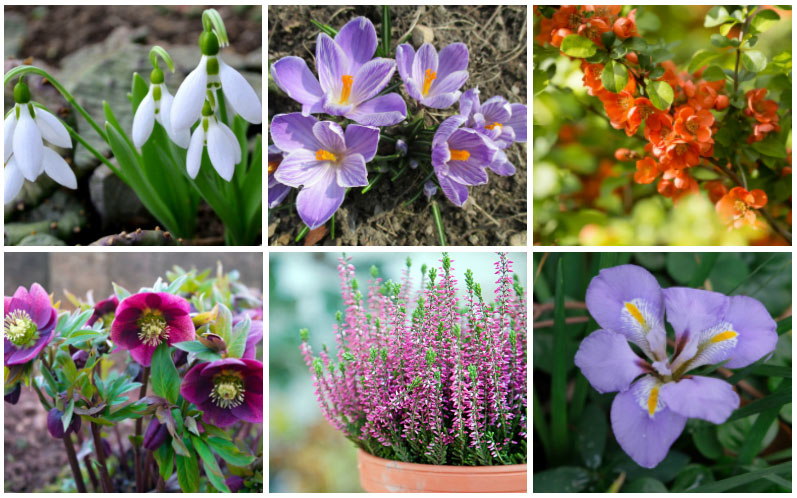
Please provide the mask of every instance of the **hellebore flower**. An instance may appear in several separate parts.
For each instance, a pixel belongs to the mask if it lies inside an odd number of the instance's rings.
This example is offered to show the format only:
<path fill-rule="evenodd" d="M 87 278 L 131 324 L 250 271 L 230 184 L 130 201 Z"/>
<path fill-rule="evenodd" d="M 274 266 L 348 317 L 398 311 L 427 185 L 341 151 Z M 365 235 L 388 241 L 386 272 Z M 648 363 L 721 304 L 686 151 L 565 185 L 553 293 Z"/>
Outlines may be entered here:
<path fill-rule="evenodd" d="M 313 230 L 329 220 L 342 203 L 347 187 L 364 186 L 368 184 L 366 164 L 375 156 L 379 139 L 379 128 L 350 124 L 345 131 L 336 122 L 320 121 L 311 116 L 305 116 L 300 113 L 274 115 L 271 124 L 271 136 L 276 146 L 286 154 L 274 175 L 276 180 L 292 187 L 304 187 L 299 191 L 296 201 L 297 210 L 304 223 Z"/>
<path fill-rule="evenodd" d="M 128 350 L 135 361 L 145 367 L 150 366 L 153 353 L 160 343 L 165 342 L 170 345 L 180 342 L 193 340 L 195 336 L 195 329 L 189 314 L 189 305 L 185 299 L 166 293 L 145 292 L 132 295 L 121 301 L 111 327 L 111 338 L 119 348 Z"/>
<path fill-rule="evenodd" d="M 203 107 L 209 91 L 213 92 L 217 101 L 220 89 L 235 112 L 251 124 L 260 124 L 262 120 L 262 106 L 256 92 L 240 73 L 225 63 L 218 57 L 219 41 L 215 33 L 204 31 L 199 38 L 199 44 L 202 54 L 199 64 L 183 81 L 175 94 L 170 113 L 170 123 L 175 134 L 184 133 L 180 130 L 188 130 L 203 114 Z"/>
<path fill-rule="evenodd" d="M 31 99 L 30 92 L 26 84 L 19 82 L 14 89 L 15 106 L 4 121 L 4 204 L 10 203 L 19 192 L 25 179 L 32 182 L 43 172 L 60 184 L 71 189 L 77 189 L 77 181 L 74 173 L 64 159 L 54 150 L 44 146 L 44 140 L 58 147 L 72 148 L 71 138 L 65 127 L 55 116 L 45 109 L 35 106 Z"/>
<path fill-rule="evenodd" d="M 616 439 L 625 452 L 640 466 L 653 468 L 666 457 L 670 447 L 681 433 L 688 418 L 699 418 L 717 424 L 723 423 L 739 405 L 740 401 L 731 384 L 719 379 L 686 374 L 699 366 L 724 362 L 730 368 L 744 367 L 771 353 L 777 341 L 776 324 L 760 301 L 744 296 L 726 296 L 719 293 L 682 287 L 660 288 L 654 276 L 636 265 L 623 265 L 602 270 L 590 283 L 586 296 L 587 308 L 601 328 L 583 340 L 575 357 L 575 363 L 596 390 L 602 393 L 618 391 L 611 408 L 611 420 Z M 664 313 L 675 332 L 675 348 L 672 358 L 667 356 Z M 646 358 L 638 357 L 629 345 L 629 341 L 640 347 Z"/>
<path fill-rule="evenodd" d="M 454 43 L 444 47 L 439 54 L 431 43 L 424 43 L 416 52 L 410 44 L 405 43 L 398 46 L 396 50 L 396 60 L 401 78 L 409 95 L 426 107 L 442 109 L 452 106 L 459 98 L 461 94 L 459 90 L 467 80 L 469 75 L 467 70 L 469 55 L 467 46 L 463 43 Z"/>
<path fill-rule="evenodd" d="M 233 475 L 229 477 L 225 480 L 225 483 L 228 487 L 232 493 L 236 493 L 242 489 L 244 484 L 244 480 L 242 477 Z"/>
<path fill-rule="evenodd" d="M 268 207 L 271 208 L 275 207 L 281 203 L 290 191 L 291 187 L 283 184 L 276 180 L 274 175 L 283 159 L 283 152 L 273 145 L 268 145 Z"/>
<path fill-rule="evenodd" d="M 242 154 L 240 144 L 231 129 L 225 124 L 217 119 L 210 106 L 207 102 L 202 110 L 202 121 L 195 129 L 189 143 L 186 160 L 186 167 L 190 178 L 195 179 L 201 166 L 203 153 L 206 148 L 212 165 L 219 175 L 226 181 L 231 181 L 235 170 L 235 165 L 241 161 Z"/>
<path fill-rule="evenodd" d="M 271 65 L 271 74 L 276 84 L 290 97 L 302 105 L 302 114 L 324 113 L 345 117 L 363 125 L 374 126 L 392 126 L 406 118 L 406 102 L 397 92 L 377 96 L 388 84 L 395 70 L 396 63 L 393 59 L 373 58 L 377 45 L 376 31 L 370 20 L 364 17 L 357 17 L 344 25 L 334 39 L 323 33 L 319 33 L 316 44 L 316 67 L 319 79 L 314 76 L 303 59 L 295 56 L 284 57 Z"/>
<path fill-rule="evenodd" d="M 11 390 L 5 393 L 4 396 L 5 401 L 12 405 L 16 405 L 19 400 L 21 392 L 21 383 L 17 382 Z"/>
<path fill-rule="evenodd" d="M 260 320 L 252 320 L 247 339 L 244 354 L 243 352 L 242 358 L 247 359 L 256 359 L 256 353 L 257 345 L 262 341 L 263 335 L 263 322 Z"/>
<path fill-rule="evenodd" d="M 500 149 L 489 166 L 497 174 L 507 176 L 515 173 L 515 168 L 501 149 L 505 149 L 515 142 L 527 142 L 527 106 L 517 103 L 511 104 L 504 98 L 500 96 L 494 96 L 480 104 L 478 88 L 466 90 L 460 98 L 460 114 L 467 118 L 466 127 L 474 129 L 491 140 Z"/>
<path fill-rule="evenodd" d="M 62 439 L 70 433 L 76 433 L 80 430 L 82 422 L 81 421 L 81 417 L 75 414 L 72 418 L 69 426 L 65 432 L 61 418 L 64 412 L 54 407 L 48 412 L 47 421 L 47 427 L 51 436 L 57 439 Z"/>
<path fill-rule="evenodd" d="M 91 326 L 99 320 L 102 320 L 103 326 L 108 327 L 113 321 L 116 309 L 119 303 L 118 299 L 114 294 L 108 298 L 97 303 L 94 307 L 94 312 L 87 322 L 87 325 Z"/>
<path fill-rule="evenodd" d="M 175 131 L 171 125 L 171 110 L 174 99 L 164 82 L 164 76 L 162 70 L 155 68 L 150 75 L 151 83 L 148 93 L 140 103 L 135 113 L 132 128 L 132 136 L 134 145 L 140 148 L 146 143 L 152 132 L 156 120 L 162 125 L 170 139 L 184 149 L 189 145 L 190 131 L 187 127 Z"/>
<path fill-rule="evenodd" d="M 203 411 L 203 420 L 221 427 L 226 427 L 240 420 L 255 423 L 262 423 L 263 416 L 262 409 L 262 387 L 263 365 L 258 360 L 228 358 L 208 363 L 202 363 L 195 366 L 184 376 L 180 391 L 182 396 Z"/>
<path fill-rule="evenodd" d="M 29 291 L 20 286 L 12 297 L 4 296 L 4 365 L 15 365 L 27 363 L 35 358 L 39 353 L 53 338 L 57 319 L 57 313 L 51 302 L 47 292 L 38 284 L 34 282 Z"/>
<path fill-rule="evenodd" d="M 83 350 L 76 350 L 71 356 L 72 359 L 77 369 L 82 369 L 85 365 L 89 357 L 88 351 Z"/>
<path fill-rule="evenodd" d="M 468 198 L 467 186 L 485 184 L 488 180 L 486 169 L 491 164 L 498 149 L 490 140 L 472 129 L 460 128 L 466 121 L 467 117 L 456 115 L 448 118 L 440 124 L 433 138 L 431 157 L 433 166 L 440 186 L 447 198 L 456 205 L 461 207 Z"/>
<path fill-rule="evenodd" d="M 144 448 L 151 451 L 155 451 L 166 442 L 169 437 L 169 433 L 165 424 L 161 424 L 157 418 L 153 417 L 150 422 L 144 435 L 143 444 L 142 444 Z"/>

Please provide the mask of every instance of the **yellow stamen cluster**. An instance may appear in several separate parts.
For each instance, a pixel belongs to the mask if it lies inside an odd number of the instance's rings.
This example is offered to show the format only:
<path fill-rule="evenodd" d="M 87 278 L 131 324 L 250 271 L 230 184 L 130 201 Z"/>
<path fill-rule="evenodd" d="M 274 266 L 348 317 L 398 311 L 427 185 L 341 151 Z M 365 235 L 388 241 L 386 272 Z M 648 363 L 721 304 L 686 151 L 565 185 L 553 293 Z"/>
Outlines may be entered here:
<path fill-rule="evenodd" d="M 323 149 L 320 149 L 316 151 L 316 160 L 321 161 L 336 161 L 337 157 L 332 153 L 328 151 Z"/>
<path fill-rule="evenodd" d="M 244 395 L 245 391 L 243 381 L 240 376 L 233 373 L 221 373 L 213 378 L 214 386 L 210 394 L 211 399 L 215 405 L 221 408 L 234 408 L 241 405 L 244 400 Z"/>
<path fill-rule="evenodd" d="M 470 153 L 466 150 L 460 150 L 450 149 L 450 160 L 455 160 L 464 161 L 469 159 Z"/>
<path fill-rule="evenodd" d="M 32 345 L 39 337 L 37 324 L 32 319 L 29 314 L 22 310 L 15 310 L 4 317 L 4 336 L 16 346 L 22 347 Z"/>
<path fill-rule="evenodd" d="M 169 338 L 170 331 L 166 321 L 159 310 L 145 310 L 137 322 L 139 330 L 138 337 L 141 342 L 149 346 L 157 346 L 163 341 Z"/>
<path fill-rule="evenodd" d="M 354 77 L 351 75 L 341 75 L 342 84 L 343 84 L 339 101 L 340 104 L 347 104 L 349 100 L 350 95 L 353 84 Z"/>
<path fill-rule="evenodd" d="M 437 79 L 437 73 L 432 71 L 430 68 L 425 71 L 424 81 L 422 91 L 422 95 L 424 96 L 428 95 L 431 86 L 434 80 Z"/>
<path fill-rule="evenodd" d="M 494 123 L 485 126 L 485 129 L 492 130 L 497 127 L 502 128 L 502 124 L 497 122 L 492 122 Z"/>
<path fill-rule="evenodd" d="M 268 174 L 273 174 L 277 170 L 280 163 L 276 161 L 269 161 L 268 164 Z"/>

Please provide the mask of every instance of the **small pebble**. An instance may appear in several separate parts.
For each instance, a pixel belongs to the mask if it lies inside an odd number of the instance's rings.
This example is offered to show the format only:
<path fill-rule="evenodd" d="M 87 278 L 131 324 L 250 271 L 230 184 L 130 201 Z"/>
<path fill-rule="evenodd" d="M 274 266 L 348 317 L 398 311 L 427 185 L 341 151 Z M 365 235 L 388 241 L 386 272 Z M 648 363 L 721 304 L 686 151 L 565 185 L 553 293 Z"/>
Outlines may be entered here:
<path fill-rule="evenodd" d="M 426 26 L 422 25 L 416 25 L 411 34 L 413 44 L 417 47 L 425 43 L 431 43 L 434 39 L 434 33 L 432 29 Z"/>

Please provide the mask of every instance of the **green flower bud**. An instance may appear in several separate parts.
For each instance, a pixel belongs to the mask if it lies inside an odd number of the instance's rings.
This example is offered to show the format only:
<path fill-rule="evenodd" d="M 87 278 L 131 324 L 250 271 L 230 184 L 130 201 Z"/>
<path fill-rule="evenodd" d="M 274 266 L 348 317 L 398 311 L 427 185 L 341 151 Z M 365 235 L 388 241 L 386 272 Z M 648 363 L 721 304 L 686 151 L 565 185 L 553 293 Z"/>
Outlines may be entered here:
<path fill-rule="evenodd" d="M 213 110 L 209 102 L 206 101 L 202 109 L 202 116 L 208 117 L 213 115 Z"/>
<path fill-rule="evenodd" d="M 150 78 L 151 83 L 156 84 L 162 84 L 164 81 L 164 75 L 162 71 L 158 68 L 155 68 L 151 71 Z"/>
<path fill-rule="evenodd" d="M 20 79 L 18 83 L 14 87 L 13 91 L 15 102 L 21 104 L 25 104 L 31 101 L 31 97 L 30 90 L 26 84 Z"/>
<path fill-rule="evenodd" d="M 198 42 L 200 48 L 203 55 L 210 56 L 214 56 L 218 54 L 219 50 L 219 42 L 217 36 L 212 32 L 208 31 L 204 31 L 200 36 Z"/>
<path fill-rule="evenodd" d="M 306 342 L 308 339 L 309 334 L 309 330 L 306 328 L 304 328 L 299 331 L 302 342 Z"/>

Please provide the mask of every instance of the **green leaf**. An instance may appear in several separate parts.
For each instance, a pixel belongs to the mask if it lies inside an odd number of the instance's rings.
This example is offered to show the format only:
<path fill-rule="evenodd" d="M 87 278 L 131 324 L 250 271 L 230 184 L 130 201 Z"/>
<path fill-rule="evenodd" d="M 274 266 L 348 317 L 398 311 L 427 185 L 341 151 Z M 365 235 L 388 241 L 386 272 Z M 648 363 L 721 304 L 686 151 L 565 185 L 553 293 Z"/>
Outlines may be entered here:
<path fill-rule="evenodd" d="M 246 343 L 251 325 L 251 319 L 246 315 L 244 319 L 235 325 L 231 333 L 231 340 L 227 345 L 228 357 L 237 358 L 241 358 L 245 351 Z"/>
<path fill-rule="evenodd" d="M 546 89 L 548 85 L 549 79 L 547 72 L 543 70 L 539 69 L 533 69 L 533 87 L 534 97 Z"/>
<path fill-rule="evenodd" d="M 729 14 L 725 7 L 719 6 L 714 6 L 707 14 L 704 23 L 704 27 L 709 28 L 718 26 L 728 21 L 733 19 Z"/>
<path fill-rule="evenodd" d="M 659 65 L 660 66 L 656 66 L 650 73 L 649 76 L 648 76 L 650 80 L 656 80 L 662 77 L 666 71 L 665 72 L 665 68 Z"/>
<path fill-rule="evenodd" d="M 694 275 L 698 270 L 698 264 L 694 253 L 678 252 L 672 252 L 667 254 L 666 268 L 669 274 L 674 280 L 680 284 L 684 285 L 691 281 Z"/>
<path fill-rule="evenodd" d="M 231 341 L 232 323 L 232 315 L 229 309 L 223 303 L 218 303 L 218 312 L 213 331 L 223 339 L 228 346 Z"/>
<path fill-rule="evenodd" d="M 718 33 L 713 33 L 710 38 L 711 44 L 720 48 L 726 48 L 724 47 L 734 46 L 734 41 Z"/>
<path fill-rule="evenodd" d="M 779 141 L 776 136 L 770 135 L 763 140 L 752 144 L 753 149 L 760 153 L 760 154 L 781 159 L 786 158 L 786 148 L 784 144 Z"/>
<path fill-rule="evenodd" d="M 703 285 L 711 272 L 718 258 L 719 253 L 703 253 L 699 255 L 700 261 L 696 270 L 686 286 L 695 288 Z"/>
<path fill-rule="evenodd" d="M 173 450 L 170 445 L 162 444 L 157 451 L 153 452 L 153 455 L 158 465 L 160 477 L 166 482 L 171 477 L 174 466 L 175 455 Z"/>
<path fill-rule="evenodd" d="M 210 450 L 204 442 L 198 437 L 192 435 L 191 440 L 195 449 L 202 460 L 206 475 L 216 489 L 226 492 L 230 492 L 230 491 L 225 482 L 223 474 L 215 458 Z"/>
<path fill-rule="evenodd" d="M 767 62 L 767 58 L 762 52 L 755 50 L 745 50 L 742 55 L 742 62 L 746 69 L 752 72 L 761 72 L 766 68 Z"/>
<path fill-rule="evenodd" d="M 751 463 L 760 450 L 764 449 L 763 444 L 765 438 L 773 425 L 775 427 L 774 432 L 777 433 L 777 419 L 780 407 L 776 407 L 759 414 L 746 436 L 738 454 L 738 463 L 742 465 Z"/>
<path fill-rule="evenodd" d="M 702 74 L 702 78 L 707 81 L 715 81 L 724 80 L 726 76 L 722 68 L 716 65 L 712 65 L 706 68 Z"/>
<path fill-rule="evenodd" d="M 178 481 L 183 492 L 186 493 L 194 493 L 199 491 L 199 474 L 198 459 L 195 453 L 190 451 L 190 457 L 186 457 L 178 454 L 176 458 Z"/>
<path fill-rule="evenodd" d="M 590 404 L 586 408 L 582 417 L 580 417 L 579 428 L 578 434 L 576 440 L 576 445 L 587 468 L 596 469 L 601 465 L 608 430 L 608 426 L 605 415 L 601 409 L 595 404 Z"/>
<path fill-rule="evenodd" d="M 791 330 L 792 330 L 792 318 L 793 317 L 789 316 L 777 322 L 777 331 L 778 335 L 780 335 Z"/>
<path fill-rule="evenodd" d="M 719 29 L 719 33 L 724 36 L 726 36 L 730 31 L 730 30 L 739 22 L 734 20 L 734 21 L 729 22 L 721 25 Z"/>
<path fill-rule="evenodd" d="M 174 365 L 168 344 L 164 342 L 157 347 L 153 355 L 151 370 L 151 382 L 156 395 L 166 398 L 170 403 L 175 404 L 178 398 L 180 389 L 180 377 Z"/>
<path fill-rule="evenodd" d="M 612 47 L 616 39 L 616 36 L 612 30 L 611 30 L 601 34 L 601 41 L 604 47 L 608 47 L 606 48 Z"/>
<path fill-rule="evenodd" d="M 631 37 L 626 39 L 623 43 L 628 49 L 637 52 L 644 52 L 648 49 L 648 45 L 644 38 L 640 37 Z"/>
<path fill-rule="evenodd" d="M 787 403 L 791 402 L 791 381 L 787 379 L 781 385 L 775 392 L 763 398 L 754 401 L 747 405 L 736 410 L 731 416 L 726 423 L 774 408 L 778 408 Z"/>
<path fill-rule="evenodd" d="M 668 482 L 673 479 L 683 467 L 689 463 L 690 459 L 687 455 L 676 450 L 670 450 L 667 456 L 655 467 L 651 469 L 641 467 L 629 457 L 623 453 L 623 459 L 613 467 L 612 471 L 619 472 L 626 472 L 628 482 L 644 477 L 649 477 L 664 482 Z"/>
<path fill-rule="evenodd" d="M 73 397 L 69 402 L 61 418 L 63 429 L 65 432 L 69 426 L 72 421 L 75 404 L 75 400 Z"/>
<path fill-rule="evenodd" d="M 560 50 L 568 56 L 579 58 L 585 58 L 593 56 L 597 51 L 597 45 L 587 38 L 576 34 L 571 34 L 564 38 L 560 46 Z"/>
<path fill-rule="evenodd" d="M 751 27 L 759 33 L 767 30 L 775 24 L 781 17 L 773 10 L 765 9 L 758 12 L 754 18 L 750 22 Z"/>
<path fill-rule="evenodd" d="M 629 76 L 626 67 L 621 63 L 614 61 L 609 61 L 604 67 L 601 77 L 602 83 L 605 89 L 611 92 L 616 93 L 620 92 L 627 85 Z"/>
<path fill-rule="evenodd" d="M 717 426 L 700 420 L 696 420 L 691 424 L 695 425 L 692 433 L 692 437 L 696 447 L 701 454 L 710 459 L 716 460 L 723 456 L 723 448 L 717 436 Z"/>
<path fill-rule="evenodd" d="M 546 457 L 550 460 L 552 452 L 551 451 L 550 434 L 544 412 L 534 389 L 532 389 L 533 399 L 533 424 L 544 450 Z"/>
<path fill-rule="evenodd" d="M 715 481 L 713 474 L 709 468 L 703 465 L 697 464 L 690 464 L 683 468 L 676 478 L 670 489 L 671 492 L 682 492 L 689 491 L 701 485 Z"/>
<path fill-rule="evenodd" d="M 563 466 L 554 469 L 541 472 L 533 475 L 533 493 L 572 493 L 584 490 L 590 481 L 590 473 L 585 469 L 578 467 Z"/>
<path fill-rule="evenodd" d="M 112 285 L 114 292 L 115 295 L 120 302 L 122 301 L 131 295 L 129 291 L 113 282 L 112 281 Z"/>
<path fill-rule="evenodd" d="M 667 110 L 674 99 L 674 95 L 672 87 L 666 81 L 657 81 L 649 83 L 648 88 L 648 95 L 653 105 L 660 110 Z"/>
<path fill-rule="evenodd" d="M 733 489 L 758 480 L 767 476 L 782 473 L 790 473 L 792 468 L 792 462 L 790 461 L 762 469 L 750 472 L 711 483 L 692 489 L 691 492 L 714 493 L 722 492 Z"/>
<path fill-rule="evenodd" d="M 558 258 L 555 285 L 555 300 L 553 338 L 553 369 L 551 385 L 551 427 L 553 448 L 556 460 L 563 458 L 568 446 L 569 433 L 567 426 L 567 401 L 566 397 L 567 371 L 568 362 L 566 343 L 568 338 L 565 320 L 564 293 L 564 275 L 563 258 Z"/>
<path fill-rule="evenodd" d="M 701 49 L 696 52 L 692 57 L 688 66 L 688 72 L 692 73 L 698 70 L 706 65 L 710 61 L 718 57 L 720 54 L 716 52 L 705 49 Z"/>
<path fill-rule="evenodd" d="M 634 492 L 643 493 L 664 493 L 668 492 L 666 486 L 660 481 L 656 479 L 648 477 L 643 477 L 630 482 L 621 488 L 621 492 L 628 493 Z"/>

